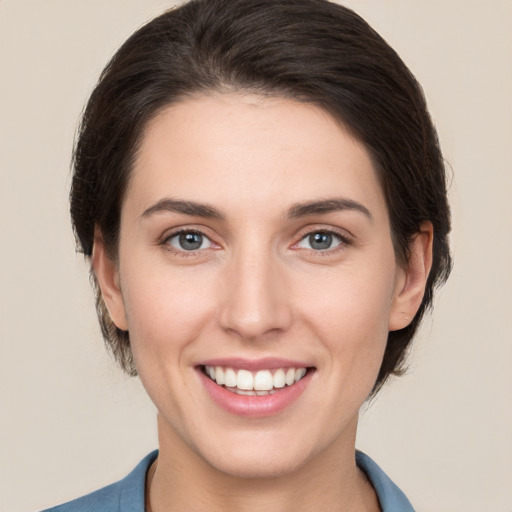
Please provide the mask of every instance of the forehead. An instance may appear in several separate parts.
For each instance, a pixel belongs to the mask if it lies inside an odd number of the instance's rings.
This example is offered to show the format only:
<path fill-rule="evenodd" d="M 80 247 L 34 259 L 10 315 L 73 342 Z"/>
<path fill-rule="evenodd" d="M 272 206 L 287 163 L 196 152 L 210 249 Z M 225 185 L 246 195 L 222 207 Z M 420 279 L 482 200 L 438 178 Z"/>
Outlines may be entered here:
<path fill-rule="evenodd" d="M 342 196 L 367 204 L 379 214 L 386 210 L 383 196 L 368 151 L 340 123 L 319 107 L 286 99 L 237 94 L 215 94 L 190 98 L 170 106 L 159 113 L 147 126 L 137 155 L 125 202 L 139 210 L 147 208 L 149 204 L 166 195 L 229 207 L 258 209 L 262 211 L 277 210 L 298 202 L 334 196 Z"/>

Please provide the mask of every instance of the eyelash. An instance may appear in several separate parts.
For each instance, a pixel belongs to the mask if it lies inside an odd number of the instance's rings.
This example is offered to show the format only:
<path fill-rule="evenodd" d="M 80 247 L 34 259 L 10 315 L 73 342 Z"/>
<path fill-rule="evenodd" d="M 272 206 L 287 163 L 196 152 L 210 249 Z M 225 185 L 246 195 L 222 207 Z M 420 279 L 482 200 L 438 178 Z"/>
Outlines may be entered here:
<path fill-rule="evenodd" d="M 292 249 L 299 250 L 298 245 L 309 237 L 317 234 L 324 235 L 328 235 L 336 238 L 339 242 L 336 246 L 318 250 L 305 248 L 303 249 L 317 256 L 322 257 L 330 255 L 351 245 L 353 239 L 344 232 L 333 229 L 318 228 L 309 230 L 300 234 L 299 241 L 293 244 Z M 170 244 L 170 240 L 185 234 L 199 235 L 208 241 L 212 245 L 216 245 L 207 234 L 197 229 L 180 229 L 164 236 L 160 243 L 165 249 L 180 257 L 196 257 L 200 251 L 206 250 L 201 248 L 192 250 L 176 249 Z"/>
<path fill-rule="evenodd" d="M 316 250 L 311 248 L 302 248 L 317 257 L 324 257 L 331 256 L 341 250 L 343 250 L 348 246 L 352 245 L 353 241 L 351 236 L 347 235 L 346 231 L 340 231 L 333 228 L 325 229 L 327 228 L 318 228 L 316 229 L 310 229 L 302 233 L 298 242 L 297 241 L 292 247 L 293 249 L 301 249 L 297 246 L 308 238 L 317 234 L 324 235 L 328 235 L 338 240 L 339 243 L 333 247 L 328 247 L 330 248 Z"/>
<path fill-rule="evenodd" d="M 211 245 L 216 245 L 211 239 L 210 237 L 201 231 L 196 229 L 180 229 L 164 236 L 160 243 L 165 249 L 177 256 L 182 257 L 192 257 L 197 256 L 199 252 L 205 250 L 203 249 L 187 250 L 174 248 L 170 243 L 171 240 L 184 234 L 199 235 L 208 241 Z"/>

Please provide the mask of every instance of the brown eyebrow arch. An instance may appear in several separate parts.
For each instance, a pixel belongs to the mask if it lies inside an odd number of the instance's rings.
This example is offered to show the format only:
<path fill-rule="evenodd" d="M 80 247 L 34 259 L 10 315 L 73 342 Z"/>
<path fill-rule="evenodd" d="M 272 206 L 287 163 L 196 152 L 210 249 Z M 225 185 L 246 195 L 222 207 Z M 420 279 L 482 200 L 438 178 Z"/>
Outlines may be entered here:
<path fill-rule="evenodd" d="M 373 221 L 373 217 L 368 209 L 358 202 L 345 198 L 332 198 L 328 199 L 299 203 L 296 204 L 289 209 L 286 216 L 289 218 L 298 218 L 310 215 L 323 214 L 346 210 L 359 211 Z M 224 220 L 225 216 L 220 210 L 210 205 L 189 201 L 166 198 L 159 201 L 145 210 L 141 216 L 143 219 L 154 214 L 168 212 L 219 220 Z"/>
<path fill-rule="evenodd" d="M 350 199 L 344 198 L 330 198 L 328 199 L 295 204 L 290 208 L 287 214 L 288 218 L 297 218 L 317 214 L 323 214 L 347 210 L 354 211 L 359 211 L 369 218 L 370 222 L 374 220 L 369 210 L 363 205 Z"/>
<path fill-rule="evenodd" d="M 168 198 L 166 198 L 159 201 L 144 211 L 141 217 L 145 218 L 154 214 L 161 213 L 170 212 L 193 216 L 220 220 L 224 219 L 224 214 L 215 207 L 205 204 L 188 201 L 179 200 Z"/>

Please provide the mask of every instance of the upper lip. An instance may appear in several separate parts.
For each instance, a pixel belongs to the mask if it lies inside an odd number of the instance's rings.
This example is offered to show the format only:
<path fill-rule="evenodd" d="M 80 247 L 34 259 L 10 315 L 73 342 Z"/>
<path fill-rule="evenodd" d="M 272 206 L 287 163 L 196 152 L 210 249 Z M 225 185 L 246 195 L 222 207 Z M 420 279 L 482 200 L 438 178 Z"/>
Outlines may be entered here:
<path fill-rule="evenodd" d="M 248 359 L 236 357 L 234 358 L 215 358 L 202 361 L 196 366 L 214 366 L 227 367 L 235 369 L 244 369 L 250 371 L 267 370 L 283 368 L 305 368 L 313 366 L 307 362 L 275 357 L 269 357 L 257 359 Z"/>

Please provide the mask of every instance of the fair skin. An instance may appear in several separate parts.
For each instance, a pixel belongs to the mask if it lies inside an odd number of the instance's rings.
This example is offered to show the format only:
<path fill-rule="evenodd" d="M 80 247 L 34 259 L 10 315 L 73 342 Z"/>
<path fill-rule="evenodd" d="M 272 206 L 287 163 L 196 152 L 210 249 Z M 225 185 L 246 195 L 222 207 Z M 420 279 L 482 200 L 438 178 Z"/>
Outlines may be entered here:
<path fill-rule="evenodd" d="M 320 108 L 283 99 L 230 93 L 192 97 L 166 108 L 147 126 L 123 203 L 118 261 L 108 259 L 98 233 L 92 261 L 111 317 L 118 327 L 129 331 L 139 376 L 158 410 L 160 453 L 152 471 L 147 502 L 153 512 L 186 510 L 295 511 L 379 511 L 374 490 L 355 465 L 354 454 L 358 412 L 373 387 L 381 363 L 389 330 L 404 328 L 419 308 L 431 263 L 432 227 L 426 222 L 414 240 L 407 268 L 397 265 L 391 237 L 387 207 L 367 150 Z M 205 375 L 218 366 L 221 372 L 247 370 L 253 377 L 304 369 L 297 383 L 275 385 L 271 395 L 249 391 L 246 397 Z"/>

